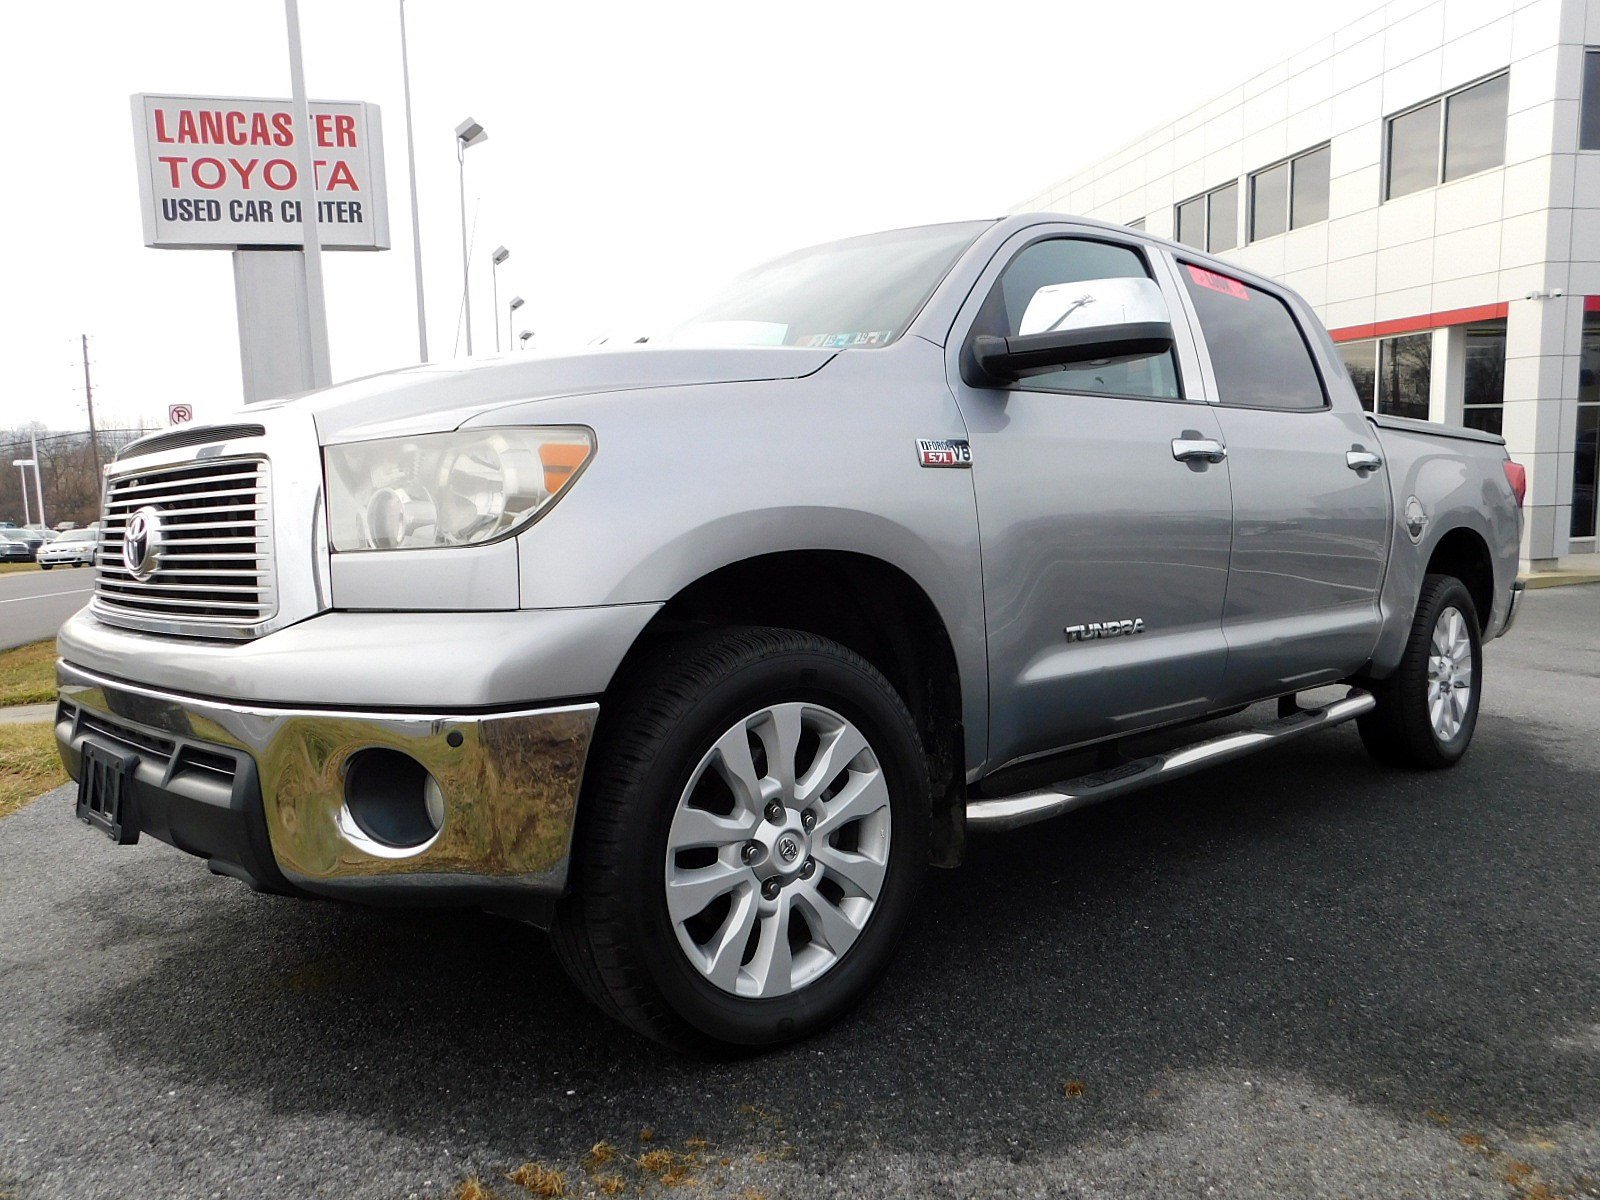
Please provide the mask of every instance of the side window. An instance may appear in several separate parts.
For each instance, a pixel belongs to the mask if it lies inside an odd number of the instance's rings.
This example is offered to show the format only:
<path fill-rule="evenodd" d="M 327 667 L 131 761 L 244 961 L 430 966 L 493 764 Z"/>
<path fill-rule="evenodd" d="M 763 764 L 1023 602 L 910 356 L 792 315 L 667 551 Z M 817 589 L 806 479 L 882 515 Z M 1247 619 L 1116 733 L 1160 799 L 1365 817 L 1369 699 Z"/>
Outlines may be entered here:
<path fill-rule="evenodd" d="M 1327 401 L 1320 378 L 1299 327 L 1287 306 L 1277 296 L 1192 264 L 1182 264 L 1181 274 L 1194 304 L 1211 357 L 1221 404 L 1291 411 L 1317 410 L 1326 407 Z"/>
<path fill-rule="evenodd" d="M 1130 247 L 1085 239 L 1051 239 L 1027 246 L 1009 263 L 986 300 L 972 331 L 974 335 L 1013 336 L 1040 331 L 1035 326 L 1042 307 L 1060 308 L 1063 295 L 1050 289 L 1071 290 L 1069 285 L 1127 279 L 1154 282 L 1142 256 Z M 1143 398 L 1177 399 L 1181 396 L 1173 351 L 1134 358 L 1077 364 L 1029 377 L 1023 386 L 1034 391 L 1096 393 Z M 1122 318 L 1118 310 L 1106 312 L 1102 320 L 1093 309 L 1097 296 L 1085 286 L 1085 294 L 1068 304 L 1068 308 L 1083 306 L 1081 312 L 1073 313 L 1073 323 L 1117 324 Z M 1115 287 L 1103 286 L 1097 290 L 1102 304 L 1109 303 Z"/>

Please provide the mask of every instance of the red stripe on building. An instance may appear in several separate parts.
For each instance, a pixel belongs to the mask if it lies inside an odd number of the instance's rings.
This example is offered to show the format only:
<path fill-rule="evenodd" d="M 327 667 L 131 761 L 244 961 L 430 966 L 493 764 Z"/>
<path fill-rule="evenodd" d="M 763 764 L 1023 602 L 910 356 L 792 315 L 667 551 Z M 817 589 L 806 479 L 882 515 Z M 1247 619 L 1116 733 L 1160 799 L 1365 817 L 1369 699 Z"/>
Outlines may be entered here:
<path fill-rule="evenodd" d="M 1451 326 L 1505 318 L 1508 312 L 1508 302 L 1456 309 L 1413 317 L 1395 319 L 1331 330 L 1330 335 L 1336 343 L 1401 335 Z M 1600 297 L 1589 297 L 1587 304 L 1593 306 Z M 1599 306 L 1590 311 L 1600 311 Z"/>
<path fill-rule="evenodd" d="M 1592 296 L 1585 296 L 1585 312 L 1600 312 L 1600 296 Z"/>

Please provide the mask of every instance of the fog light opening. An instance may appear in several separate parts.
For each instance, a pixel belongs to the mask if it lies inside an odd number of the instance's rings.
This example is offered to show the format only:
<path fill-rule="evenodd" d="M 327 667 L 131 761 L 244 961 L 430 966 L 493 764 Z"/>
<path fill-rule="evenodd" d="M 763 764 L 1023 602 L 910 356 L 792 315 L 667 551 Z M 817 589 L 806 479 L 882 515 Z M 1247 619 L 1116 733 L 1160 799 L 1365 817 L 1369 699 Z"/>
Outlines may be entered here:
<path fill-rule="evenodd" d="M 417 850 L 431 842 L 443 826 L 445 803 L 439 784 L 421 764 L 406 754 L 391 749 L 373 748 L 356 752 L 347 762 L 345 774 L 345 809 L 359 832 L 384 847 L 402 850 Z"/>

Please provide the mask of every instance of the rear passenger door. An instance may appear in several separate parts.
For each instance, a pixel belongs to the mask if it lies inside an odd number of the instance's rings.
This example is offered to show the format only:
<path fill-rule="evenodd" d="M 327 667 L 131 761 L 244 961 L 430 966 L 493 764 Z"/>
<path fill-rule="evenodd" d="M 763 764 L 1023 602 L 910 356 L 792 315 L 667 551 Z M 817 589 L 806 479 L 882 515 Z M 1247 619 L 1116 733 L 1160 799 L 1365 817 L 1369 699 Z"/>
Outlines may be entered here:
<path fill-rule="evenodd" d="M 1387 476 L 1377 457 L 1379 445 L 1362 411 L 1332 406 L 1320 362 L 1302 322 L 1315 319 L 1282 294 L 1197 264 L 1177 262 L 1185 297 L 1202 336 L 1202 357 L 1226 443 L 1233 497 L 1234 535 L 1222 629 L 1228 645 L 1224 698 L 1238 702 L 1343 678 L 1366 664 L 1379 633 L 1379 595 L 1387 560 L 1390 502 Z"/>

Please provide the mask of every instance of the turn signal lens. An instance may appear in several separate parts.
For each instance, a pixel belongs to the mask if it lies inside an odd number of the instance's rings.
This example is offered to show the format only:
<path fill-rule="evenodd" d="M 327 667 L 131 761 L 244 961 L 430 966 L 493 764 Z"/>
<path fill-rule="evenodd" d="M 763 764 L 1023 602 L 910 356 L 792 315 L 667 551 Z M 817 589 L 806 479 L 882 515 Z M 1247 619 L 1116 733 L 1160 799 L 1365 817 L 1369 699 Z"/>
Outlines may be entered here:
<path fill-rule="evenodd" d="M 1508 459 L 1503 464 L 1506 477 L 1511 488 L 1519 508 L 1523 507 L 1526 493 L 1526 471 L 1523 466 Z"/>

